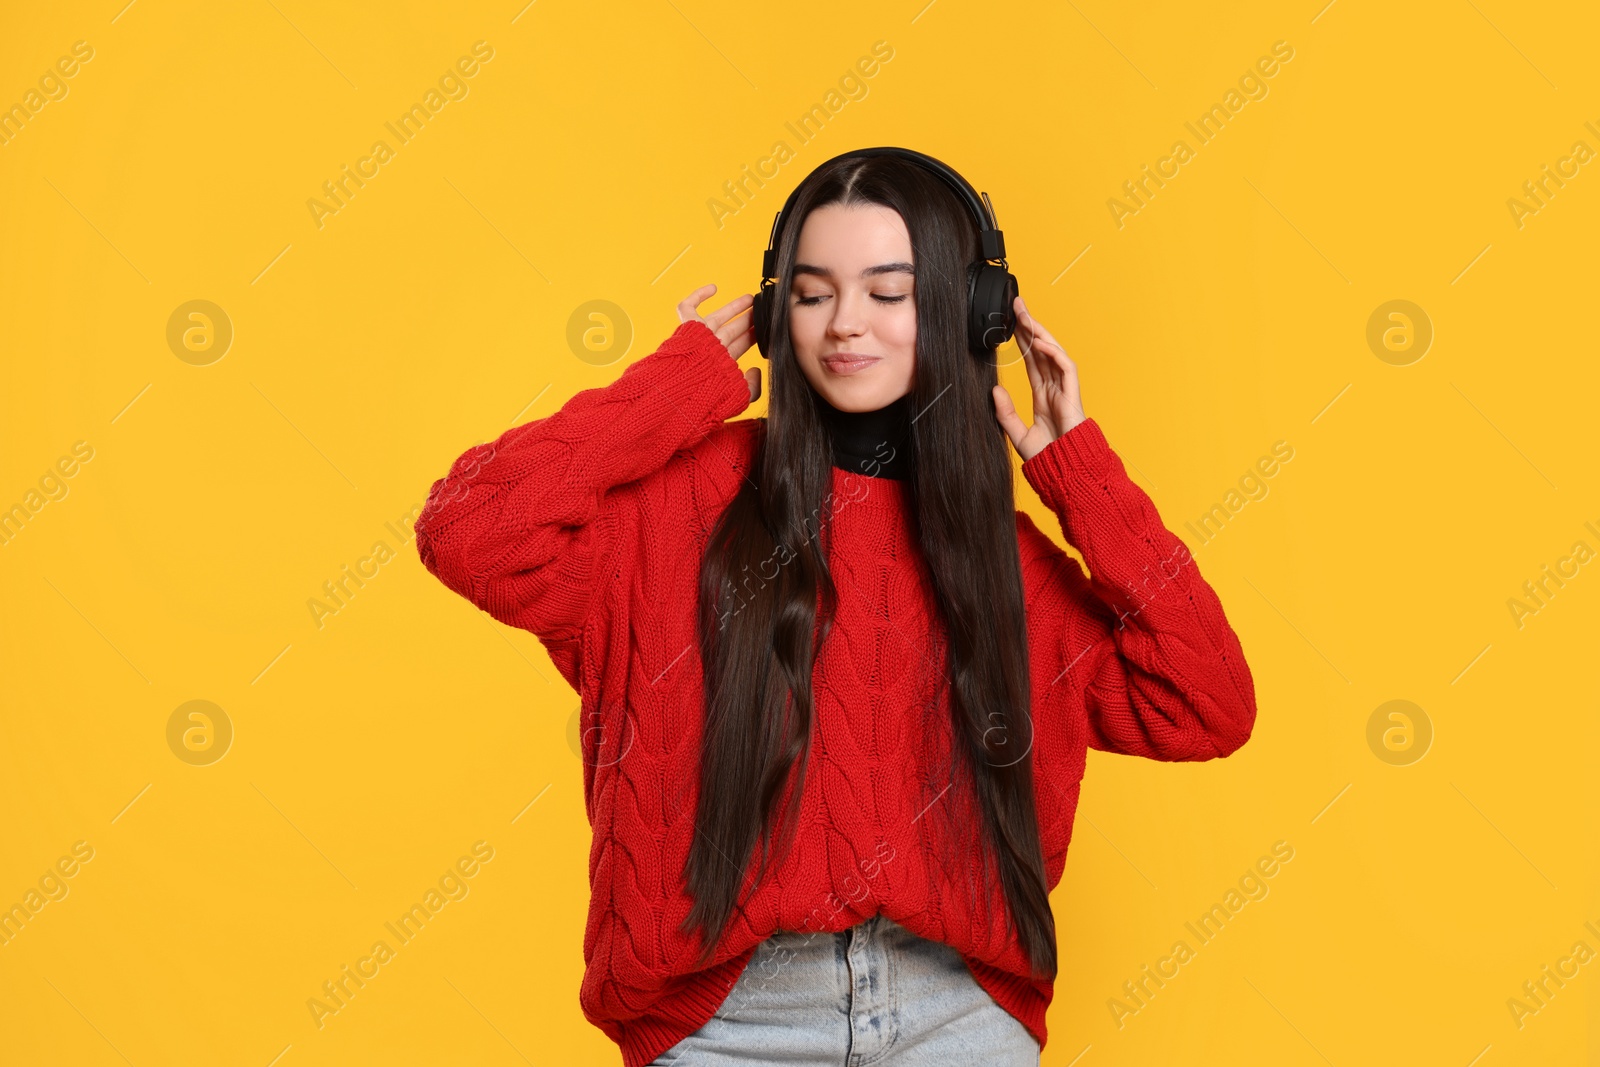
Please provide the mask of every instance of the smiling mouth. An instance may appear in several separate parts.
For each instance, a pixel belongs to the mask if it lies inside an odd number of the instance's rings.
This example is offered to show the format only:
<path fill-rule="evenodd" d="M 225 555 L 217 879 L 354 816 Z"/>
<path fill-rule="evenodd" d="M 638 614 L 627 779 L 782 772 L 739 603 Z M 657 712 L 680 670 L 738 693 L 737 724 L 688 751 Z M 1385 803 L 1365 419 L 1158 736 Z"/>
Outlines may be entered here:
<path fill-rule="evenodd" d="M 825 357 L 820 361 L 824 367 L 831 372 L 838 375 L 847 375 L 855 373 L 881 361 L 881 357 L 859 357 L 841 356 L 839 357 Z"/>

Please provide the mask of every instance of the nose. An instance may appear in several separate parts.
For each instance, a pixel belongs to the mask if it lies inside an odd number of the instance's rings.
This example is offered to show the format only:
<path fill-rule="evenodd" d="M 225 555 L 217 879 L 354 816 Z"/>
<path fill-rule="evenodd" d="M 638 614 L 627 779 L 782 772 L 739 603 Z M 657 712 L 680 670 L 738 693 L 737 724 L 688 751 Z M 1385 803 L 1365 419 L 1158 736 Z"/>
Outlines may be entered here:
<path fill-rule="evenodd" d="M 831 336 L 837 339 L 849 338 L 861 335 L 865 329 L 865 316 L 862 302 L 867 298 L 860 294 L 845 293 L 837 296 L 833 301 L 834 313 L 830 319 L 828 329 Z"/>

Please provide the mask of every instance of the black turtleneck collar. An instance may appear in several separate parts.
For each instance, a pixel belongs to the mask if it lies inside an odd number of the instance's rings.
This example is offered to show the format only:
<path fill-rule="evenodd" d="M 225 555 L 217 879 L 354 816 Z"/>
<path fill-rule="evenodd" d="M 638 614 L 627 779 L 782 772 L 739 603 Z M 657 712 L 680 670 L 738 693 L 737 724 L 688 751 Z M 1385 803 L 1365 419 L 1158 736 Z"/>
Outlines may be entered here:
<path fill-rule="evenodd" d="M 820 413 L 831 438 L 834 453 L 833 466 L 857 474 L 901 480 L 909 479 L 910 469 L 910 393 L 879 409 L 865 412 L 845 412 L 835 408 L 817 393 Z"/>

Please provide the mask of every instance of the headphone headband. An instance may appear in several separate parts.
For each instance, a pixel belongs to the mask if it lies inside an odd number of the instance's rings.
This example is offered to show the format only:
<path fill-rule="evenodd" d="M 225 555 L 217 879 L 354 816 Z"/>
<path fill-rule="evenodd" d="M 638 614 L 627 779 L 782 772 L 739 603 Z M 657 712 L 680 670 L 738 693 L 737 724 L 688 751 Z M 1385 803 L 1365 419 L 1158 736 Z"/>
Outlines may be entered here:
<path fill-rule="evenodd" d="M 876 146 L 848 151 L 825 161 L 824 166 L 846 158 L 889 156 L 920 165 L 943 180 L 965 205 L 978 226 L 980 233 L 981 260 L 1005 260 L 1004 235 L 999 228 L 987 193 L 980 194 L 955 170 L 938 159 L 917 151 L 894 146 Z M 763 261 L 763 280 L 776 278 L 776 247 L 783 220 L 789 215 L 801 187 L 795 186 L 774 219 Z"/>

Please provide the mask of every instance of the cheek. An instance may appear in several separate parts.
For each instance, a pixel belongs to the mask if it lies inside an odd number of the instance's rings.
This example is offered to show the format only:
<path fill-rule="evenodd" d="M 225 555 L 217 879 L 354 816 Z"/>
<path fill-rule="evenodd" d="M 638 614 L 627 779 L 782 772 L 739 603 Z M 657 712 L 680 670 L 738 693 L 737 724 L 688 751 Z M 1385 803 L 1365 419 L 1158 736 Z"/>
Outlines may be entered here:
<path fill-rule="evenodd" d="M 818 389 L 823 375 L 818 358 L 821 353 L 823 328 L 815 315 L 806 314 L 807 309 L 795 307 L 790 310 L 789 334 L 796 360 L 802 374 L 813 389 Z"/>
<path fill-rule="evenodd" d="M 815 364 L 820 351 L 823 328 L 819 316 L 807 313 L 808 309 L 796 307 L 790 309 L 789 329 L 791 342 L 797 357 L 803 366 L 810 366 Z"/>
<path fill-rule="evenodd" d="M 914 354 L 916 337 L 916 318 L 915 309 L 908 300 L 905 305 L 896 306 L 891 309 L 893 313 L 887 317 L 882 326 L 881 331 L 884 341 L 908 357 Z"/>
<path fill-rule="evenodd" d="M 912 389 L 915 377 L 916 347 L 916 316 L 914 307 L 895 307 L 893 315 L 889 316 L 881 324 L 878 331 L 880 339 L 887 349 L 894 354 L 898 372 L 894 391 L 899 395 Z"/>

